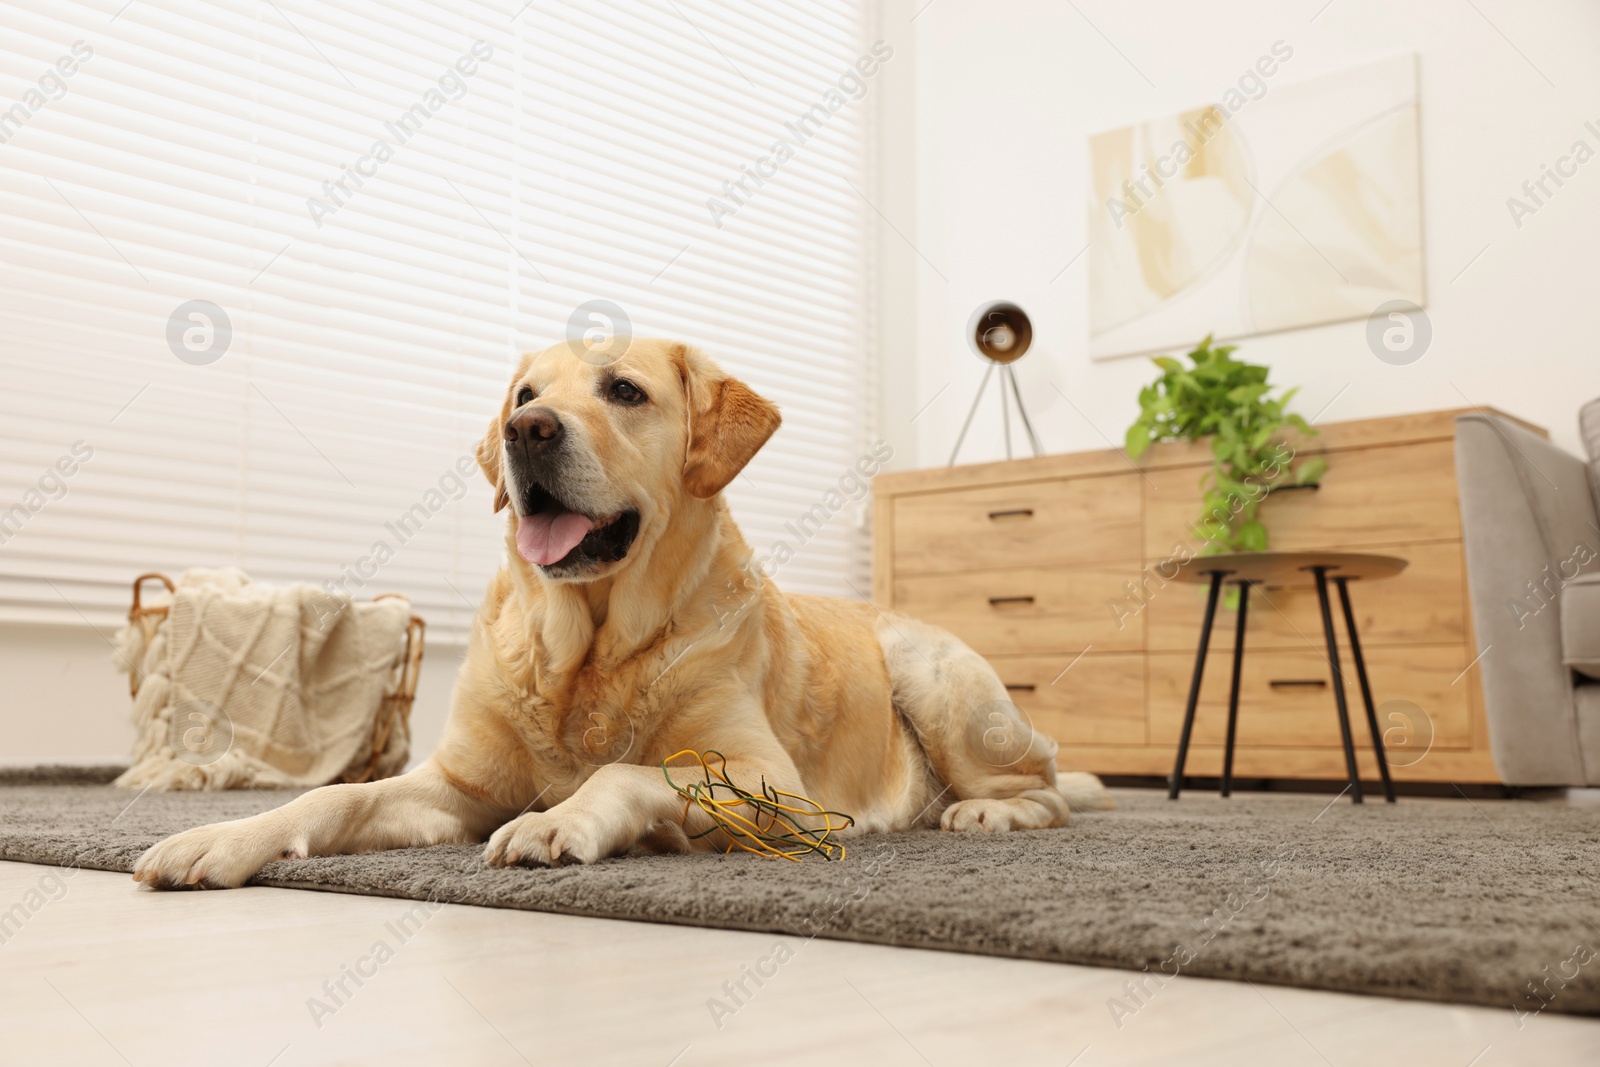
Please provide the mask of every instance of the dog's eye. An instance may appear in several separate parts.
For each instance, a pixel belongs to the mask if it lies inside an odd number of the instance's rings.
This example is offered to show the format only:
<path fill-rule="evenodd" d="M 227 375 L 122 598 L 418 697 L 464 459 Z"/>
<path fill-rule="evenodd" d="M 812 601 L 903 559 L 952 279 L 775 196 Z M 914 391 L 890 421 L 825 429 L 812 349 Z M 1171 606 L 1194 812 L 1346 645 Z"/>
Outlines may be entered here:
<path fill-rule="evenodd" d="M 646 394 L 637 386 L 629 380 L 620 378 L 611 383 L 609 390 L 610 398 L 622 404 L 635 405 L 643 403 L 647 398 Z"/>
<path fill-rule="evenodd" d="M 518 391 L 516 395 L 516 406 L 520 407 L 529 403 L 535 399 L 535 394 L 531 387 L 523 386 Z"/>

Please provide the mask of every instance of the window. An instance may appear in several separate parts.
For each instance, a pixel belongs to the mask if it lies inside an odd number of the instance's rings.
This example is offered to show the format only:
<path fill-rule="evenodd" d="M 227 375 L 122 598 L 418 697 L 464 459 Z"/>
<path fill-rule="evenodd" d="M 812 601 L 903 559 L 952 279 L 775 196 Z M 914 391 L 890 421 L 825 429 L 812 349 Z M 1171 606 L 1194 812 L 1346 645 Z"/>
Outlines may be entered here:
<path fill-rule="evenodd" d="M 132 3 L 116 14 L 58 0 L 10 3 L 0 47 L 0 367 L 0 617 L 111 626 L 124 614 L 135 573 L 237 565 L 258 581 L 331 583 L 359 597 L 404 591 L 430 623 L 430 638 L 460 639 L 503 550 L 503 527 L 471 457 L 520 353 L 608 323 L 585 309 L 595 299 L 619 305 L 635 333 L 691 340 L 782 406 L 786 425 L 727 494 L 758 557 L 794 555 L 775 570 L 785 589 L 850 595 L 868 590 L 863 503 L 850 472 L 870 449 L 866 88 L 888 49 L 866 41 L 866 14 L 854 4 L 701 6 L 686 0 L 608 5 L 532 2 L 514 19 L 488 4 Z"/>

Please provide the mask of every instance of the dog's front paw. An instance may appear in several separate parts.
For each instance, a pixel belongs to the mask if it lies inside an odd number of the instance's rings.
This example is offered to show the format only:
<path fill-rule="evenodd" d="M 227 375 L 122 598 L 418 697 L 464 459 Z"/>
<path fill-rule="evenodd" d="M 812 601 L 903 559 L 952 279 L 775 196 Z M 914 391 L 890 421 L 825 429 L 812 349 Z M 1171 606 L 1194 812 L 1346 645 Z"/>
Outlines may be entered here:
<path fill-rule="evenodd" d="M 611 853 L 597 817 L 578 811 L 562 811 L 558 809 L 547 812 L 529 812 L 503 826 L 491 836 L 484 853 L 484 861 L 493 866 L 530 865 L 555 865 L 562 862 L 591 863 Z"/>
<path fill-rule="evenodd" d="M 250 825 L 252 819 L 204 826 L 169 837 L 148 849 L 137 861 L 133 875 L 136 881 L 155 888 L 175 888 L 192 887 L 233 888 L 242 884 L 268 862 L 281 857 L 282 850 L 262 827 Z"/>
<path fill-rule="evenodd" d="M 941 828 L 946 831 L 959 832 L 1007 832 L 1013 829 L 1013 802 L 1005 799 L 974 798 L 957 801 L 944 811 L 941 818 Z"/>

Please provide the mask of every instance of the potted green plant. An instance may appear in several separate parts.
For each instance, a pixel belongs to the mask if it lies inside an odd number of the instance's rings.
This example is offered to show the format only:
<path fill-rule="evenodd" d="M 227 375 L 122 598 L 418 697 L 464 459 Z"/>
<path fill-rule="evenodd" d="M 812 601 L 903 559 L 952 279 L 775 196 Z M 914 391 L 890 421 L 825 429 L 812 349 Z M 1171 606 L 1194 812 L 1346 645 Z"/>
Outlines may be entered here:
<path fill-rule="evenodd" d="M 1306 436 L 1317 433 L 1300 415 L 1285 410 L 1298 389 L 1291 389 L 1274 398 L 1267 367 L 1232 359 L 1236 345 L 1213 346 L 1209 335 L 1187 356 L 1192 367 L 1166 355 L 1152 360 L 1164 373 L 1139 391 L 1140 415 L 1126 432 L 1125 448 L 1136 461 L 1154 442 L 1211 438 L 1213 465 L 1201 479 L 1202 507 L 1195 533 L 1204 541 L 1202 555 L 1228 551 L 1262 551 L 1268 547 L 1268 532 L 1257 516 L 1260 503 L 1273 491 L 1290 486 L 1315 487 L 1327 467 L 1322 457 L 1306 458 L 1295 465 L 1295 452 L 1284 437 L 1291 428 Z"/>

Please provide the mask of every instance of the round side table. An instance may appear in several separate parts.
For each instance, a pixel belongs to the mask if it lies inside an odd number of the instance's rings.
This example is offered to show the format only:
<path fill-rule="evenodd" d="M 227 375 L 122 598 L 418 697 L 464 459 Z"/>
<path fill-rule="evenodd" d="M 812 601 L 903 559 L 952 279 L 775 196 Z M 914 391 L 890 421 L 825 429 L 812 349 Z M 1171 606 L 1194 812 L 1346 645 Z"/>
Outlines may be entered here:
<path fill-rule="evenodd" d="M 1179 797 L 1219 595 L 1225 582 L 1238 586 L 1239 596 L 1221 795 L 1230 795 L 1233 758 L 1249 595 L 1252 586 L 1287 588 L 1315 586 L 1318 597 L 1352 800 L 1357 805 L 1363 800 L 1328 589 L 1329 579 L 1337 587 L 1370 733 L 1387 801 L 1396 802 L 1348 588 L 1351 581 L 1380 579 L 1398 575 L 1408 562 L 1392 556 L 1342 552 L 1287 552 L 1265 551 L 1196 557 L 1183 565 L 1175 581 L 1209 585 L 1206 607 L 1169 796 L 1171 800 Z"/>

